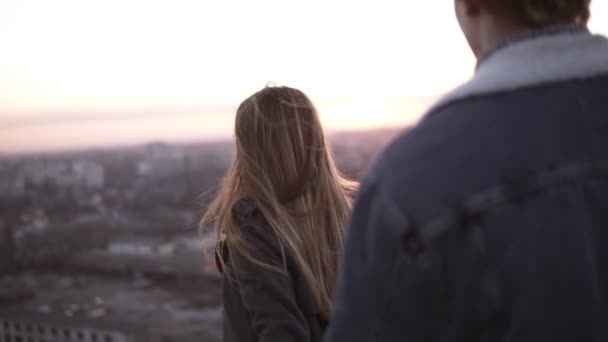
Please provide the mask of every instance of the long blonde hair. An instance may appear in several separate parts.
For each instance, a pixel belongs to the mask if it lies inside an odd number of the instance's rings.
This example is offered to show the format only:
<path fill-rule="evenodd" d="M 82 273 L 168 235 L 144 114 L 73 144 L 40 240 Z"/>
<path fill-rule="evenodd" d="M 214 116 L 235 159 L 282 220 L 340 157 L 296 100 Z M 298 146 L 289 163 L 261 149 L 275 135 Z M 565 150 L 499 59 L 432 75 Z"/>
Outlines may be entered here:
<path fill-rule="evenodd" d="M 266 87 L 245 100 L 238 108 L 235 122 L 236 158 L 222 181 L 217 197 L 212 201 L 201 221 L 201 228 L 210 223 L 218 239 L 223 237 L 228 249 L 237 251 L 259 266 L 279 272 L 287 272 L 275 266 L 266 264 L 257 258 L 254 249 L 245 243 L 238 223 L 232 213 L 232 208 L 238 200 L 247 199 L 259 210 L 275 234 L 283 253 L 293 259 L 306 280 L 322 315 L 327 318 L 332 306 L 339 260 L 342 252 L 346 226 L 350 213 L 352 195 L 356 188 L 356 183 L 346 180 L 337 169 L 325 138 L 317 112 L 309 98 L 299 90 L 286 87 Z"/>

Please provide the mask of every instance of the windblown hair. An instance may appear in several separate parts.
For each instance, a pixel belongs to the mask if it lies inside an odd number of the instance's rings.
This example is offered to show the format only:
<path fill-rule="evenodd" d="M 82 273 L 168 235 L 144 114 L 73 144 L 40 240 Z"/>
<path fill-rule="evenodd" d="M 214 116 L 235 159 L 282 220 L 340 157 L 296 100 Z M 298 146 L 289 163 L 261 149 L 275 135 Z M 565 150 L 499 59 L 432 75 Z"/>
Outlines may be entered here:
<path fill-rule="evenodd" d="M 590 17 L 590 6 L 591 0 L 480 0 L 491 9 L 508 15 L 523 24 L 530 27 L 542 27 L 566 23 L 577 23 L 582 25 L 586 25 Z"/>
<path fill-rule="evenodd" d="M 224 248 L 236 250 L 257 265 L 278 272 L 287 272 L 275 266 L 266 264 L 257 258 L 255 249 L 246 243 L 237 219 L 231 212 L 236 202 L 242 199 L 250 201 L 261 213 L 268 222 L 280 245 L 284 260 L 287 255 L 293 259 L 306 280 L 322 314 L 327 318 L 331 309 L 339 260 L 342 253 L 345 231 L 351 208 L 351 199 L 357 184 L 343 178 L 337 169 L 325 138 L 317 112 L 311 101 L 301 91 L 286 87 L 266 87 L 245 100 L 237 110 L 235 126 L 236 144 L 236 158 L 222 181 L 218 195 L 209 206 L 201 222 L 201 228 L 210 223 L 218 239 L 224 238 Z"/>

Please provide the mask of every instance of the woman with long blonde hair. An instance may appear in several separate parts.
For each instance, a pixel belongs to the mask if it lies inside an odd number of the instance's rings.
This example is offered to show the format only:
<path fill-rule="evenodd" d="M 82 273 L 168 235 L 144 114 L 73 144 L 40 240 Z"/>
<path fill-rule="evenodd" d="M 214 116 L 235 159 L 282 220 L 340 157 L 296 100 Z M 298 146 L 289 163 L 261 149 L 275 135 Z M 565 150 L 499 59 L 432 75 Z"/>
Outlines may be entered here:
<path fill-rule="evenodd" d="M 341 256 L 346 224 L 350 214 L 352 194 L 357 184 L 344 179 L 336 168 L 315 108 L 307 96 L 297 89 L 285 87 L 266 87 L 245 100 L 238 108 L 235 122 L 236 158 L 223 180 L 217 196 L 209 206 L 201 222 L 202 226 L 211 225 L 220 241 L 215 254 L 224 276 L 223 294 L 224 304 L 224 341 L 274 341 L 320 341 L 331 310 L 337 275 L 338 261 Z"/>

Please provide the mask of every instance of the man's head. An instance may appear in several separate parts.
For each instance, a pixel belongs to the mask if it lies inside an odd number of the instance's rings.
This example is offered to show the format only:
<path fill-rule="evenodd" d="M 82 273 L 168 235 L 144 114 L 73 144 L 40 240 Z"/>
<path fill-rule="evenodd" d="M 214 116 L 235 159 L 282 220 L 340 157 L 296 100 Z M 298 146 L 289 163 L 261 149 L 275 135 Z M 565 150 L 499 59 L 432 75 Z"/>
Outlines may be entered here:
<path fill-rule="evenodd" d="M 586 25 L 590 15 L 590 6 L 591 0 L 454 0 L 456 13 L 460 25 L 473 51 L 478 57 L 499 40 L 511 34 L 560 24 L 575 23 Z"/>

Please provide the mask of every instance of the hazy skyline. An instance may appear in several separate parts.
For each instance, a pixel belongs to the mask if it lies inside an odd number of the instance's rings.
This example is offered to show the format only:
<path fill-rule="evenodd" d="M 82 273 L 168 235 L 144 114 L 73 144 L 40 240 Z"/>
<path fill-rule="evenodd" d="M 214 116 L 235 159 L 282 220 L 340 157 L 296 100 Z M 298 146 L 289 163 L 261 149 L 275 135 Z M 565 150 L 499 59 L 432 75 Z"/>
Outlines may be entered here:
<path fill-rule="evenodd" d="M 472 75 L 474 60 L 459 30 L 449 1 L 406 2 L 402 1 L 268 1 L 226 0 L 219 2 L 193 1 L 111 0 L 98 1 L 76 0 L 0 0 L 0 135 L 3 139 L 0 152 L 27 151 L 137 143 L 152 140 L 180 141 L 226 137 L 231 134 L 235 109 L 240 101 L 269 82 L 301 88 L 313 98 L 328 129 L 343 129 L 411 124 L 433 99 Z M 593 4 L 592 31 L 608 34 L 608 3 L 595 0 Z"/>

